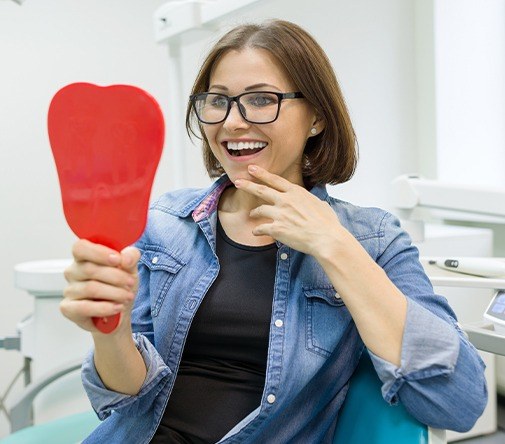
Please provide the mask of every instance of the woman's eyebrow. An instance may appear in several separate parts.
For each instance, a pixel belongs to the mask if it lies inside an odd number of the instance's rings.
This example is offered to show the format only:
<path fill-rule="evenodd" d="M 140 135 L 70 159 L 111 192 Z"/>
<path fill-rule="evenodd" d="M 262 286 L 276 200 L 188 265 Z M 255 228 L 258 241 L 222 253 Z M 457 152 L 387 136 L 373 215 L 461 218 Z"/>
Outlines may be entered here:
<path fill-rule="evenodd" d="M 246 86 L 245 91 L 255 90 L 253 89 L 268 87 L 273 88 L 277 90 L 279 90 L 279 88 L 273 85 L 265 83 L 259 83 L 247 87 Z"/>
<path fill-rule="evenodd" d="M 228 91 L 228 88 L 222 85 L 211 85 L 209 88 L 209 90 L 214 89 L 219 89 L 224 91 Z"/>
<path fill-rule="evenodd" d="M 276 90 L 281 90 L 279 88 L 273 85 L 266 83 L 258 83 L 244 88 L 244 91 L 251 91 L 259 88 L 263 88 L 267 87 L 272 88 Z M 217 84 L 209 86 L 209 90 L 219 89 L 217 90 L 227 91 L 229 90 L 226 86 Z"/>

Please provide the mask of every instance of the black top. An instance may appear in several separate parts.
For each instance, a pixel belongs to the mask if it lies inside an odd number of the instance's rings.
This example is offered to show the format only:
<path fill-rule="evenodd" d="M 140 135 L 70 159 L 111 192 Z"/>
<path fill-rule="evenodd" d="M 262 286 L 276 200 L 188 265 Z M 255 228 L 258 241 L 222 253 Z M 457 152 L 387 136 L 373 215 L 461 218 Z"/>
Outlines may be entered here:
<path fill-rule="evenodd" d="M 241 245 L 228 238 L 218 220 L 216 247 L 220 265 L 219 274 L 203 300 L 193 320 L 187 339 L 174 387 L 159 427 L 151 443 L 214 443 L 220 440 L 229 430 L 260 405 L 265 378 L 277 251 L 276 243 L 258 247 Z"/>

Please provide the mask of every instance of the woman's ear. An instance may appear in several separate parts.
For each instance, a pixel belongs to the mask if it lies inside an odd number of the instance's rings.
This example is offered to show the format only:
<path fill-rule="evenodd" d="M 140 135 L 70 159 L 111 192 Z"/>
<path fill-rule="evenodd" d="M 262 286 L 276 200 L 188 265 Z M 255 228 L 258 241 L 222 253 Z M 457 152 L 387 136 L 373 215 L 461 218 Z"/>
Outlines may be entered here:
<path fill-rule="evenodd" d="M 310 136 L 314 136 L 319 134 L 324 130 L 325 126 L 325 121 L 322 117 L 318 116 L 315 116 L 310 129 Z"/>

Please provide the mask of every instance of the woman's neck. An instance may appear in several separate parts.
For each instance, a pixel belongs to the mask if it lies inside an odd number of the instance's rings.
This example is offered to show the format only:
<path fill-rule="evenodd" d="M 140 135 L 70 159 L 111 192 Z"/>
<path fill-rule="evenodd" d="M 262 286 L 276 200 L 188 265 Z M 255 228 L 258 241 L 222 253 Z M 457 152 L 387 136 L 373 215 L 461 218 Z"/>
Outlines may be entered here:
<path fill-rule="evenodd" d="M 269 236 L 257 236 L 252 234 L 253 227 L 263 222 L 270 222 L 269 219 L 260 220 L 251 218 L 249 212 L 264 202 L 255 197 L 231 186 L 222 192 L 218 207 L 218 213 L 221 224 L 227 236 L 236 242 L 244 245 L 259 246 L 272 244 L 275 240 Z"/>
<path fill-rule="evenodd" d="M 242 190 L 238 190 L 233 186 L 229 186 L 221 195 L 219 203 L 219 210 L 228 213 L 244 213 L 248 214 L 251 210 L 263 204 L 268 203 Z"/>

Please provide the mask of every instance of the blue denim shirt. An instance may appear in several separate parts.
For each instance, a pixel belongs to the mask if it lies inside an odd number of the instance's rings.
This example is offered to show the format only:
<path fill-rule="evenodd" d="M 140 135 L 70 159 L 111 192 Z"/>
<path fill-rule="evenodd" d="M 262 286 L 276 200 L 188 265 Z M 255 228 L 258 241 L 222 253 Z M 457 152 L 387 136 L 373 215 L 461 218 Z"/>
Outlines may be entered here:
<path fill-rule="evenodd" d="M 193 316 L 219 272 L 219 262 L 215 252 L 216 238 L 217 205 L 221 192 L 231 184 L 225 175 L 206 190 L 187 189 L 165 194 L 151 206 L 146 231 L 137 244 L 142 254 L 139 264 L 140 286 L 132 313 L 134 340 L 147 366 L 147 376 L 138 394 L 131 396 L 107 390 L 94 368 L 92 350 L 85 361 L 82 371 L 83 383 L 94 408 L 102 422 L 84 443 L 148 443 L 157 428 L 169 399 Z M 332 443 L 339 411 L 345 398 L 349 380 L 365 348 L 349 312 L 321 267 L 313 257 L 294 250 L 278 242 L 276 274 L 270 331 L 266 377 L 261 404 L 222 438 L 219 443 Z M 329 196 L 324 186 L 316 186 L 310 192 L 329 203 L 346 229 L 350 231 L 408 299 L 407 316 L 402 345 L 401 364 L 399 368 L 368 351 L 382 383 L 384 400 L 392 404 L 400 401 L 413 416 L 430 426 L 461 431 L 470 429 L 488 402 L 483 362 L 457 325 L 455 315 L 443 297 L 436 295 L 418 259 L 418 252 L 394 216 L 380 209 L 357 207 Z"/>

